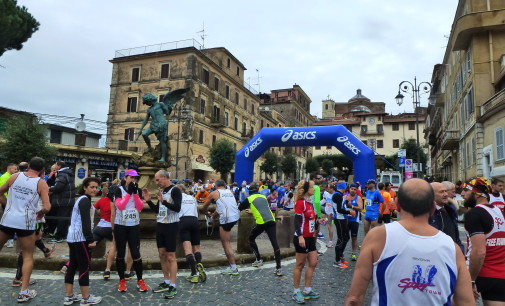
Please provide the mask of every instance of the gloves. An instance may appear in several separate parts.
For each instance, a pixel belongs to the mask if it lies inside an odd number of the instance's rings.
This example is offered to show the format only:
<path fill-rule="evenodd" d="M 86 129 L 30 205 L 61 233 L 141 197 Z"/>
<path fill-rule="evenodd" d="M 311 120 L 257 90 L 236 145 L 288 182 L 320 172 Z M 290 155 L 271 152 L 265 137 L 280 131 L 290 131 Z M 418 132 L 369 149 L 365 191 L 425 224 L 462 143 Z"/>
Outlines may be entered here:
<path fill-rule="evenodd" d="M 137 183 L 133 182 L 131 182 L 128 187 L 127 193 L 131 195 L 137 194 L 138 192 L 138 187 Z"/>

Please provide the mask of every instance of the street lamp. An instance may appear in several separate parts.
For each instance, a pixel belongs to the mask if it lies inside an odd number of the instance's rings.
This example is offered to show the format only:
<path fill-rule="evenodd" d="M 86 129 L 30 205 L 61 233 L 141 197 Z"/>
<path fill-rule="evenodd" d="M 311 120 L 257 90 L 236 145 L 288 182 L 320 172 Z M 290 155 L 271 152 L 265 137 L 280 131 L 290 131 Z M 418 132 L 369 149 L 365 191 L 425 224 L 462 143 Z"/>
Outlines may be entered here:
<path fill-rule="evenodd" d="M 189 116 L 190 110 L 185 106 L 187 105 L 179 105 L 181 106 L 177 106 L 173 109 L 177 115 L 173 115 L 170 117 L 170 121 L 175 122 L 177 122 L 178 127 L 177 134 L 176 146 L 175 171 L 175 179 L 178 179 L 178 175 L 179 153 L 180 131 L 180 125 L 181 119 L 185 120 L 190 118 L 190 114 Z"/>
<path fill-rule="evenodd" d="M 396 101 L 399 106 L 403 103 L 404 95 L 400 92 L 411 93 L 413 100 L 414 109 L 416 117 L 417 144 L 418 148 L 417 153 L 417 163 L 418 167 L 416 177 L 419 177 L 420 166 L 421 164 L 420 152 L 419 129 L 419 118 L 418 109 L 420 106 L 420 93 L 430 93 L 432 86 L 429 82 L 425 82 L 417 83 L 417 79 L 418 78 L 414 77 L 414 83 L 407 81 L 403 81 L 399 84 L 398 93 L 395 98 Z M 433 105 L 434 104 L 435 96 L 431 94 L 429 98 L 429 103 Z"/>

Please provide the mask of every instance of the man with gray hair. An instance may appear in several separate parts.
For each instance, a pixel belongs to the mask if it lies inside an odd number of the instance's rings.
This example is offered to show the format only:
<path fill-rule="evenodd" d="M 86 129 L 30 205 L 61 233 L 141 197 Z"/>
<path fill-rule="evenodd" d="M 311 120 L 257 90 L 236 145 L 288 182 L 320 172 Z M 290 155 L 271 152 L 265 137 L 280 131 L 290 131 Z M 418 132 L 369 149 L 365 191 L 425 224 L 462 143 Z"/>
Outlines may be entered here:
<path fill-rule="evenodd" d="M 222 245 L 230 266 L 221 273 L 224 275 L 239 275 L 238 269 L 235 263 L 234 253 L 231 244 L 231 230 L 238 220 L 240 216 L 236 200 L 232 192 L 226 188 L 226 182 L 220 179 L 215 182 L 216 189 L 210 193 L 205 202 L 202 209 L 205 215 L 212 216 L 219 215 L 220 227 L 220 237 Z M 208 207 L 212 202 L 216 202 L 216 211 L 213 213 L 208 212 Z"/>

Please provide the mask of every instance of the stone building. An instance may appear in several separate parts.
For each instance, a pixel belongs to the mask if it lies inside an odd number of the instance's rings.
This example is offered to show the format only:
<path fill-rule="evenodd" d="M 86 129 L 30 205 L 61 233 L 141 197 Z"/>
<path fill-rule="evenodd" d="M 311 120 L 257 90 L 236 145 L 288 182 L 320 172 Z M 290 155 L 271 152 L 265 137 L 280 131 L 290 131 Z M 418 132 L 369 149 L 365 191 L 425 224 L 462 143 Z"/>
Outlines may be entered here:
<path fill-rule="evenodd" d="M 231 53 L 225 48 L 202 49 L 195 40 L 190 40 L 117 51 L 115 58 L 110 61 L 113 65 L 108 120 L 108 131 L 106 147 L 118 148 L 141 153 L 147 149 L 142 137 L 135 141 L 136 136 L 145 117 L 147 106 L 142 104 L 142 96 L 148 93 L 152 93 L 161 99 L 163 95 L 176 89 L 189 88 L 183 100 L 179 101 L 171 116 L 169 128 L 173 178 L 195 178 L 204 180 L 220 177 L 209 165 L 209 149 L 218 139 L 225 138 L 231 141 L 238 151 L 262 126 L 277 126 L 286 124 L 275 121 L 277 115 L 267 116 L 260 111 L 260 100 L 257 92 L 244 81 L 245 66 Z M 255 180 L 260 178 L 259 165 L 262 161 L 258 161 L 255 166 Z M 150 138 L 154 146 L 157 142 L 153 134 Z M 233 169 L 228 180 L 233 181 Z"/>
<path fill-rule="evenodd" d="M 467 179 L 474 176 L 505 177 L 504 129 L 503 118 L 505 78 L 504 60 L 505 48 L 505 28 L 503 24 L 505 17 L 505 1 L 459 0 L 447 47 L 441 64 L 435 65 L 432 80 L 433 86 L 432 91 L 437 97 L 436 105 L 430 107 L 427 123 L 426 136 L 429 140 L 431 161 L 434 176 L 454 181 Z"/>

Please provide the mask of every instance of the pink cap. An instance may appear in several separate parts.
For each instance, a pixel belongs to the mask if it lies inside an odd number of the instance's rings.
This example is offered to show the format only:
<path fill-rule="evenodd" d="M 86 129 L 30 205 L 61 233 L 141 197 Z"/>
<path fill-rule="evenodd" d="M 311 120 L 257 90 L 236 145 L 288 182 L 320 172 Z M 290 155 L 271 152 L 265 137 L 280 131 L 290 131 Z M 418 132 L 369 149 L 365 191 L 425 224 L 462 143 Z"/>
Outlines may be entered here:
<path fill-rule="evenodd" d="M 133 169 L 129 169 L 125 172 L 125 176 L 131 176 L 138 177 L 139 175 L 137 171 Z"/>

